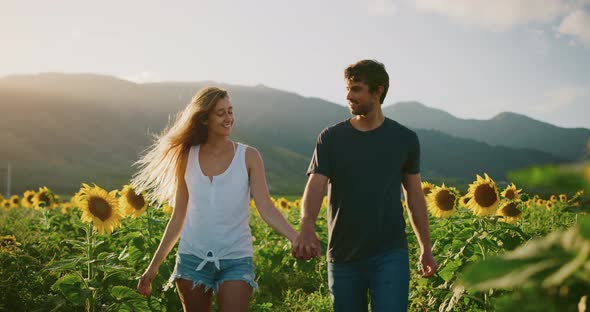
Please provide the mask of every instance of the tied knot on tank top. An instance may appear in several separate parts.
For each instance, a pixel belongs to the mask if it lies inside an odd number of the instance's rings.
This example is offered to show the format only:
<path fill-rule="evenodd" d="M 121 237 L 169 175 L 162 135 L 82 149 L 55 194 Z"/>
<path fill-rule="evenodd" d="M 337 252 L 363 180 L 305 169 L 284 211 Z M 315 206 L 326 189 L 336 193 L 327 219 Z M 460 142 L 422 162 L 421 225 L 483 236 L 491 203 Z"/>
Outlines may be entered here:
<path fill-rule="evenodd" d="M 206 256 L 201 263 L 197 266 L 196 271 L 198 271 L 202 270 L 207 263 L 210 262 L 214 263 L 215 267 L 219 270 L 220 270 L 220 265 L 219 258 L 215 256 L 214 252 L 212 250 L 208 250 L 206 254 Z"/>

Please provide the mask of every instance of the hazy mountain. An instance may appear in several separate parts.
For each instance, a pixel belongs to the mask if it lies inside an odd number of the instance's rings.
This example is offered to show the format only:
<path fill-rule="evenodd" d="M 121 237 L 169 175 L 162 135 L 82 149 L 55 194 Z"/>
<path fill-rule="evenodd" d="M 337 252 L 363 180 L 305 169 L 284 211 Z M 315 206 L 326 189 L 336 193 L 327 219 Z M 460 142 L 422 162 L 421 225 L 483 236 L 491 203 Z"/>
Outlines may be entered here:
<path fill-rule="evenodd" d="M 13 174 L 13 193 L 45 184 L 60 193 L 73 193 L 81 182 L 93 182 L 110 189 L 118 188 L 129 180 L 133 171 L 132 164 L 151 142 L 150 133 L 159 133 L 173 116 L 188 103 L 199 88 L 213 84 L 227 88 L 231 94 L 236 116 L 234 139 L 257 147 L 263 156 L 272 193 L 301 193 L 306 180 L 305 173 L 317 134 L 325 127 L 349 117 L 348 108 L 316 98 L 309 98 L 263 86 L 250 87 L 219 84 L 211 82 L 186 83 L 180 82 L 137 84 L 111 77 L 87 74 L 42 74 L 33 76 L 11 76 L 0 79 L 0 167 L 4 168 L 7 162 L 11 162 Z M 503 179 L 505 171 L 542 163 L 561 162 L 562 158 L 530 149 L 499 147 L 430 130 L 416 130 L 422 143 L 422 169 L 426 179 L 443 178 L 454 181 L 469 181 L 478 173 L 487 172 L 499 179 Z M 5 191 L 5 180 L 2 176 L 0 191 Z M 411 127 L 416 127 L 395 116 L 395 119 Z"/>
<path fill-rule="evenodd" d="M 590 129 L 580 128 L 562 128 L 515 113 L 503 112 L 488 120 L 461 119 L 441 110 L 429 107 L 417 102 L 401 102 L 384 108 L 385 115 L 396 120 L 410 127 L 437 130 L 458 137 L 472 139 L 494 145 L 499 145 L 517 148 L 528 148 L 547 152 L 562 158 L 579 161 L 586 151 L 586 143 L 590 138 Z"/>

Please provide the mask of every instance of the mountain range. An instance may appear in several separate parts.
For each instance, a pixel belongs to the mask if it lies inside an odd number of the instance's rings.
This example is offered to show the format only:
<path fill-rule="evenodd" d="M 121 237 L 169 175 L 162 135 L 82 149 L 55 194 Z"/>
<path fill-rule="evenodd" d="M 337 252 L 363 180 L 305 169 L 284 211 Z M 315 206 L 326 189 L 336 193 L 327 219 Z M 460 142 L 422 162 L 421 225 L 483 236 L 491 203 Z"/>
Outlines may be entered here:
<path fill-rule="evenodd" d="M 258 148 L 263 156 L 270 188 L 273 194 L 301 194 L 306 180 L 305 172 L 318 134 L 323 128 L 350 117 L 347 107 L 316 98 L 311 98 L 261 85 L 252 87 L 210 82 L 171 82 L 138 84 L 112 77 L 92 74 L 73 74 L 47 73 L 36 75 L 8 76 L 0 79 L 0 168 L 10 163 L 12 170 L 12 194 L 45 185 L 59 193 L 68 194 L 75 192 L 82 182 L 95 183 L 107 189 L 119 188 L 129 181 L 135 169 L 132 165 L 152 142 L 153 134 L 159 134 L 179 110 L 187 105 L 198 89 L 208 85 L 216 85 L 226 88 L 230 93 L 237 118 L 232 138 Z M 508 171 L 540 164 L 568 162 L 582 157 L 590 130 L 561 128 L 513 113 L 502 113 L 489 120 L 460 119 L 440 110 L 415 102 L 403 102 L 384 107 L 384 114 L 416 131 L 420 139 L 422 151 L 422 175 L 425 180 L 465 183 L 473 180 L 475 174 L 487 173 L 499 180 L 504 180 Z M 5 172 L 0 182 L 0 191 L 6 189 Z"/>

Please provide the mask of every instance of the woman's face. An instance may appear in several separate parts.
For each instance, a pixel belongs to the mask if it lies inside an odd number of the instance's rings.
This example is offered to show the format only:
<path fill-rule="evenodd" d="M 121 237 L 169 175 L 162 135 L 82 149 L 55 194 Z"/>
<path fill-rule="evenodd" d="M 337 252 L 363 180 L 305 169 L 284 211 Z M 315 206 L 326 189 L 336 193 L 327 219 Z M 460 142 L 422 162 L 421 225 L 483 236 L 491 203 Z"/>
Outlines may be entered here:
<path fill-rule="evenodd" d="M 214 108 L 210 113 L 208 119 L 207 127 L 210 134 L 214 134 L 222 136 L 229 136 L 233 127 L 234 121 L 233 108 L 229 97 L 226 97 L 219 100 L 216 104 Z"/>

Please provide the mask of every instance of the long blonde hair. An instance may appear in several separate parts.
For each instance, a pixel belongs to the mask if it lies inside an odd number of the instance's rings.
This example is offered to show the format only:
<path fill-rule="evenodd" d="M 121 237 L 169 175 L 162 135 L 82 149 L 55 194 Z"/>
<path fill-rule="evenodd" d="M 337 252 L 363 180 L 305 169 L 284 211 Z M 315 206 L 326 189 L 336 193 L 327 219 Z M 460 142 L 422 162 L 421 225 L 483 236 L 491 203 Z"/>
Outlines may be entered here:
<path fill-rule="evenodd" d="M 204 123 L 219 100 L 229 96 L 227 91 L 217 87 L 205 87 L 198 92 L 184 110 L 178 113 L 174 122 L 163 130 L 161 136 L 154 136 L 154 143 L 144 151 L 144 155 L 133 165 L 139 167 L 138 171 L 133 176 L 131 183 L 137 193 L 147 191 L 146 198 L 152 203 L 156 201 L 173 204 L 178 178 L 177 173 L 181 159 L 189 150 L 191 146 L 206 143 L 208 135 L 208 128 Z"/>

